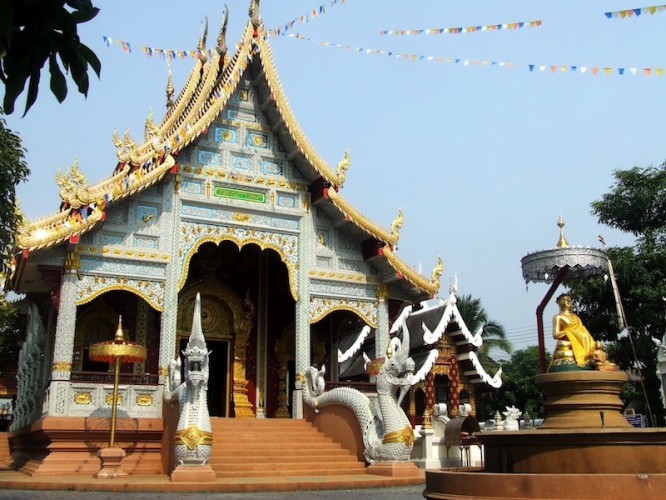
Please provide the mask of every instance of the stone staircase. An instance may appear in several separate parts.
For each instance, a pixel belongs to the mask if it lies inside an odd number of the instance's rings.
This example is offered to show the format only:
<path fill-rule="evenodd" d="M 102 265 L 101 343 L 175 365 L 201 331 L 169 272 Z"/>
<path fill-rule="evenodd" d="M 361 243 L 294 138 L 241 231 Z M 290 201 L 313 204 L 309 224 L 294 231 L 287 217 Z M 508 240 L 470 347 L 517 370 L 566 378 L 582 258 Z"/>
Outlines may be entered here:
<path fill-rule="evenodd" d="M 231 478 L 301 476 L 344 475 L 366 474 L 365 463 L 317 430 L 311 423 L 301 419 L 241 419 L 211 418 L 214 439 L 210 464 L 219 479 Z"/>

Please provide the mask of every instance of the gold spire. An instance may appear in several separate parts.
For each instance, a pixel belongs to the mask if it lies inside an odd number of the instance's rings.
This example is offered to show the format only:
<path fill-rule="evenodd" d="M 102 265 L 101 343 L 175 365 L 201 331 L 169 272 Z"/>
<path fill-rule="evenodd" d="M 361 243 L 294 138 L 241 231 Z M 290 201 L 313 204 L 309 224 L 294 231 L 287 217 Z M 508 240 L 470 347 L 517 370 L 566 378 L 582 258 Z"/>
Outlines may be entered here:
<path fill-rule="evenodd" d="M 174 93 L 174 89 L 172 77 L 171 58 L 169 55 L 167 59 L 168 71 L 168 79 L 166 91 L 167 102 L 166 104 L 167 110 L 171 108 L 174 104 L 173 99 Z"/>
<path fill-rule="evenodd" d="M 558 248 L 565 248 L 569 246 L 569 245 L 564 235 L 563 226 L 564 228 L 565 223 L 563 219 L 561 213 L 557 224 L 560 229 L 560 234 L 559 239 L 557 245 Z"/>
<path fill-rule="evenodd" d="M 122 317 L 120 314 L 119 319 L 119 321 L 116 333 L 115 334 L 115 340 L 123 341 L 124 339 L 124 335 L 122 327 Z"/>

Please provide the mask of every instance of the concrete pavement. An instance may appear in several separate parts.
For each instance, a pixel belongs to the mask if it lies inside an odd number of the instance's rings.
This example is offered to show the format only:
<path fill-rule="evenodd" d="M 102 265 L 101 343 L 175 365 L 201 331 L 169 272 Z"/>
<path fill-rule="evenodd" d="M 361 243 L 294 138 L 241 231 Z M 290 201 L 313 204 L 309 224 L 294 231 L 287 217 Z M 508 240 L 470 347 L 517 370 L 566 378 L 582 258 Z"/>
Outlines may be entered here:
<path fill-rule="evenodd" d="M 381 500 L 385 499 L 416 500 L 423 500 L 423 484 L 408 486 L 400 486 L 384 488 L 322 490 L 310 491 L 272 492 L 226 493 L 144 492 L 45 491 L 25 490 L 6 490 L 0 491 L 0 497 L 6 500 L 116 500 L 123 498 L 134 500 L 170 500 L 177 497 L 182 500 L 318 500 Z"/>

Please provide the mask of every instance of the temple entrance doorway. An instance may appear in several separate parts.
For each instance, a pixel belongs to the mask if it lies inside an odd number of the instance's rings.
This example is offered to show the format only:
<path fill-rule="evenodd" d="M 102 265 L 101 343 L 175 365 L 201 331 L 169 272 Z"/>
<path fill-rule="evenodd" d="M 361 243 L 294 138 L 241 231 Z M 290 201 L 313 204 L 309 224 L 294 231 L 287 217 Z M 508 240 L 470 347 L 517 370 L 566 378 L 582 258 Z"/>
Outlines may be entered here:
<path fill-rule="evenodd" d="M 293 354 L 283 360 L 276 350 L 276 344 L 287 326 L 295 322 L 295 302 L 292 296 L 289 273 L 279 253 L 271 249 L 263 249 L 255 244 L 247 244 L 240 247 L 234 242 L 225 240 L 218 242 L 204 242 L 191 257 L 185 284 L 179 293 L 176 346 L 180 353 L 185 347 L 191 331 L 195 297 L 201 295 L 201 325 L 208 349 L 212 352 L 209 365 L 208 403 L 211 416 L 238 418 L 254 418 L 259 413 L 273 418 L 281 407 L 285 407 L 284 395 L 294 376 L 294 366 L 288 366 L 288 361 L 293 361 Z M 290 353 L 294 351 L 294 335 L 282 346 Z"/>
<path fill-rule="evenodd" d="M 209 375 L 207 396 L 209 413 L 211 417 L 229 417 L 230 409 L 230 342 L 225 340 L 206 338 L 206 345 L 210 353 L 209 360 Z M 182 353 L 186 348 L 188 339 L 181 336 L 180 343 L 180 352 Z"/>

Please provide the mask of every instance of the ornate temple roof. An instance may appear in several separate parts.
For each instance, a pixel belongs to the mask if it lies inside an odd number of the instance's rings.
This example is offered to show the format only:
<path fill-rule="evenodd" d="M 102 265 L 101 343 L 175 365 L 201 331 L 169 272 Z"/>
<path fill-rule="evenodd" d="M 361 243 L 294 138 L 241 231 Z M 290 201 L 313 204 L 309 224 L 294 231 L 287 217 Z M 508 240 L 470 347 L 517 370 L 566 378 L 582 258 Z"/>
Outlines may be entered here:
<path fill-rule="evenodd" d="M 338 193 L 345 180 L 345 173 L 350 163 L 348 153 L 335 169 L 321 157 L 307 139 L 296 119 L 281 85 L 265 30 L 258 11 L 258 2 L 252 1 L 250 11 L 251 17 L 231 57 L 228 53 L 225 40 L 226 16 L 214 51 L 205 51 L 205 34 L 200 38 L 198 58 L 176 100 L 171 100 L 173 88 L 169 79 L 167 112 L 159 125 L 155 124 L 151 113 L 146 122 L 144 139 L 136 141 L 126 132 L 122 139 L 114 131 L 113 140 L 117 148 L 118 163 L 112 176 L 95 184 L 89 184 L 76 163 L 63 175 L 59 170 L 56 176 L 62 200 L 60 210 L 52 215 L 30 222 L 24 219 L 18 228 L 16 242 L 19 251 L 33 251 L 48 248 L 73 239 L 93 228 L 104 219 L 107 205 L 132 195 L 159 181 L 169 172 L 177 172 L 177 153 L 201 137 L 227 104 L 246 71 L 250 70 L 264 100 L 261 108 L 273 125 L 273 130 L 288 149 L 296 152 L 289 158 L 306 176 L 310 185 L 320 183 L 322 196 L 312 200 L 340 224 L 354 225 L 368 239 L 376 240 L 377 255 L 385 257 L 385 269 L 394 269 L 397 279 L 407 280 L 415 291 L 433 296 L 438 290 L 443 267 L 440 258 L 429 279 L 411 268 L 394 253 L 403 221 L 401 211 L 388 230 L 369 220 Z"/>
<path fill-rule="evenodd" d="M 450 354 L 454 357 L 463 370 L 462 374 L 473 384 L 480 384 L 499 389 L 502 383 L 502 372 L 501 368 L 492 376 L 486 372 L 479 360 L 477 352 L 483 343 L 481 332 L 470 332 L 458 310 L 455 286 L 451 288 L 449 298 L 433 306 L 423 302 L 420 309 L 414 311 L 412 306 L 405 307 L 393 324 L 391 333 L 401 329 L 404 323 L 410 334 L 410 354 L 415 362 L 415 379 L 419 380 L 432 370 L 433 365 L 439 362 L 449 362 L 441 351 L 433 348 L 444 342 L 451 350 Z M 368 328 L 349 332 L 339 342 L 340 379 L 357 377 L 365 373 L 365 358 L 374 358 L 374 330 Z"/>

